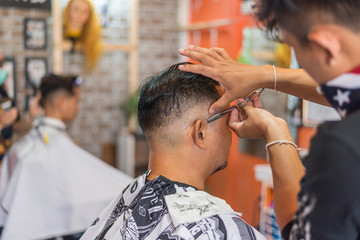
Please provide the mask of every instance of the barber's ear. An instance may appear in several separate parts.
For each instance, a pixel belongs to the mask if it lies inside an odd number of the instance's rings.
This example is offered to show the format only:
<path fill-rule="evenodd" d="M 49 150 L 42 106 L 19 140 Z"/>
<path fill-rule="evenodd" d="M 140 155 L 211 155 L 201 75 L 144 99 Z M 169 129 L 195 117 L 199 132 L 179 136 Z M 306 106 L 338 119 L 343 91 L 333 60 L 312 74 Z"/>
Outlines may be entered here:
<path fill-rule="evenodd" d="M 314 27 L 308 35 L 308 39 L 313 43 L 317 44 L 319 46 L 325 51 L 326 63 L 331 66 L 332 66 L 341 61 L 340 57 L 341 51 L 341 44 L 337 34 L 335 30 L 323 25 L 319 25 L 321 26 Z"/>
<path fill-rule="evenodd" d="M 206 141 L 205 141 L 207 136 L 206 133 L 206 125 L 204 121 L 202 120 L 196 120 L 196 121 L 193 126 L 194 127 L 193 136 L 193 140 L 195 144 L 196 145 L 200 148 L 204 150 L 206 149 Z"/>

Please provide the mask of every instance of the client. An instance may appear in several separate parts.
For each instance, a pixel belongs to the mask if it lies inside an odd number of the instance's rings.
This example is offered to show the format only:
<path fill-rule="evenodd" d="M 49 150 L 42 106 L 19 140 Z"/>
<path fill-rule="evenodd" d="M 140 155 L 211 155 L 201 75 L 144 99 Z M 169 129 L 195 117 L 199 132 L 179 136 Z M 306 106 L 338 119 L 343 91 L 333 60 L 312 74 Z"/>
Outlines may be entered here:
<path fill-rule="evenodd" d="M 60 76 L 51 74 L 43 77 L 40 87 L 41 95 L 41 102 L 44 108 L 45 118 L 39 118 L 34 121 L 32 130 L 20 140 L 12 146 L 4 158 L 0 178 L 0 224 L 3 228 L 1 239 L 23 240 L 28 239 L 46 239 L 65 236 L 64 239 L 78 239 L 93 220 L 110 201 L 115 197 L 117 192 L 126 187 L 134 179 L 108 165 L 75 145 L 72 140 L 66 132 L 65 122 L 73 121 L 78 110 L 78 105 L 80 90 L 81 78 L 74 76 Z M 80 232 L 80 236 L 73 235 Z"/>
<path fill-rule="evenodd" d="M 228 126 L 229 117 L 228 115 L 210 123 L 206 120 L 210 117 L 208 112 L 209 106 L 222 96 L 219 85 L 216 81 L 201 75 L 185 72 L 178 70 L 178 63 L 164 70 L 144 83 L 139 89 L 138 117 L 139 123 L 146 137 L 150 148 L 149 165 L 149 170 L 139 177 L 110 204 L 104 210 L 82 237 L 83 240 L 126 239 L 265 239 L 262 235 L 246 223 L 231 208 L 225 201 L 210 195 L 204 191 L 205 182 L 208 177 L 217 171 L 225 168 L 232 139 L 232 134 Z"/>

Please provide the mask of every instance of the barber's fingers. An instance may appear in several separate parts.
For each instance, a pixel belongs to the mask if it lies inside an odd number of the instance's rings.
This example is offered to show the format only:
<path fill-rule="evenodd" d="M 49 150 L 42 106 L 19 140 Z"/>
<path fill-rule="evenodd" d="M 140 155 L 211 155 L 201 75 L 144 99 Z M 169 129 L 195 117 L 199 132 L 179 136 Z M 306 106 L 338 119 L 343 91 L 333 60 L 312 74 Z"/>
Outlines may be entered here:
<path fill-rule="evenodd" d="M 214 68 L 209 67 L 204 65 L 196 64 L 182 64 L 184 65 L 179 65 L 179 69 L 182 71 L 194 73 L 203 75 L 204 76 L 214 79 L 216 79 L 218 76 L 219 75 L 217 70 Z"/>
<path fill-rule="evenodd" d="M 239 127 L 239 123 L 244 121 L 247 117 L 245 112 L 241 109 L 248 108 L 246 107 L 253 108 L 244 101 L 240 100 L 238 100 L 237 99 L 236 104 L 239 108 L 235 108 L 231 113 L 229 121 L 229 126 L 235 128 L 235 127 Z"/>
<path fill-rule="evenodd" d="M 230 128 L 238 137 L 243 138 L 257 138 L 258 136 L 253 134 L 251 127 L 251 125 L 249 128 L 249 123 L 247 123 L 248 120 L 242 112 L 237 109 L 234 109 L 231 114 L 229 122 L 229 124 L 228 124 Z M 242 119 L 242 118 L 244 118 L 246 119 Z"/>
<path fill-rule="evenodd" d="M 188 50 L 194 51 L 208 56 L 216 60 L 221 61 L 223 60 L 223 58 L 221 54 L 218 53 L 221 52 L 214 49 L 216 48 L 209 48 L 211 49 L 196 46 L 192 45 L 188 47 Z"/>
<path fill-rule="evenodd" d="M 221 97 L 220 99 L 219 99 L 210 106 L 209 111 L 210 114 L 215 114 L 217 112 L 221 111 L 226 106 L 233 101 L 235 97 L 232 96 L 229 92 L 230 91 L 225 91 L 225 92 Z"/>
<path fill-rule="evenodd" d="M 238 131 L 242 126 L 244 122 L 244 120 L 241 120 L 240 111 L 238 109 L 234 109 L 231 113 L 229 121 L 229 126 L 237 135 L 238 133 Z"/>
<path fill-rule="evenodd" d="M 263 108 L 262 104 L 260 100 L 260 96 L 259 98 L 258 94 L 253 94 L 251 98 L 251 100 L 253 107 L 258 108 Z"/>
<path fill-rule="evenodd" d="M 192 59 L 200 62 L 205 65 L 214 66 L 213 64 L 214 64 L 218 63 L 210 60 L 215 60 L 219 62 L 220 63 L 226 61 L 234 61 L 223 48 L 213 47 L 209 49 L 191 45 L 189 48 L 184 49 L 180 49 L 179 52 L 181 55 L 186 56 Z"/>
<path fill-rule="evenodd" d="M 222 60 L 222 57 L 215 51 L 213 51 L 209 49 L 193 46 L 189 46 L 191 47 L 184 49 L 180 49 L 179 52 L 181 55 L 186 56 L 205 65 L 212 66 L 214 66 L 217 62 Z"/>
<path fill-rule="evenodd" d="M 245 121 L 247 117 L 245 113 L 241 111 L 239 111 L 239 117 L 240 121 Z"/>
<path fill-rule="evenodd" d="M 237 122 L 241 121 L 239 118 L 239 110 L 235 108 L 231 113 L 229 121 L 229 123 Z"/>
<path fill-rule="evenodd" d="M 224 59 L 230 61 L 234 61 L 228 54 L 225 49 L 216 47 L 213 47 L 210 49 L 214 51 Z"/>
<path fill-rule="evenodd" d="M 254 107 L 249 105 L 248 103 L 243 100 L 239 99 L 237 100 L 236 101 L 236 105 L 239 109 L 242 112 L 246 115 L 248 115 L 253 108 L 254 110 Z"/>
<path fill-rule="evenodd" d="M 236 105 L 238 108 L 235 109 L 237 114 L 238 114 L 238 117 L 239 121 L 243 121 L 246 120 L 247 116 L 246 116 L 245 112 L 241 111 L 239 107 L 238 105 L 241 104 L 249 104 L 241 100 L 236 100 Z"/>

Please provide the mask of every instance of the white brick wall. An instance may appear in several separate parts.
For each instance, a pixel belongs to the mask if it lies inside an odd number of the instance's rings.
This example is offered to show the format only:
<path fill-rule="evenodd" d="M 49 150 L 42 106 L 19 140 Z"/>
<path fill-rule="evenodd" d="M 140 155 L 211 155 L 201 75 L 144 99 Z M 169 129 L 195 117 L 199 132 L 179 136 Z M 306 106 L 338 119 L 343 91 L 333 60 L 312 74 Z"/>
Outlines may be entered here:
<path fill-rule="evenodd" d="M 64 73 L 81 74 L 84 78 L 84 82 L 81 88 L 80 109 L 77 119 L 70 125 L 70 133 L 83 148 L 99 157 L 102 157 L 102 144 L 107 143 L 114 143 L 117 134 L 126 122 L 123 114 L 120 110 L 120 105 L 128 98 L 128 63 L 127 52 L 105 52 L 98 66 L 92 72 L 84 72 L 84 56 L 80 53 L 71 54 L 64 52 Z M 0 13 L 2 17 L 0 21 L 0 46 L 6 56 L 15 56 L 17 65 L 18 103 L 21 110 L 24 108 L 25 90 L 24 62 L 25 56 L 49 57 L 48 63 L 51 71 L 52 62 L 51 58 L 52 52 L 52 36 L 50 12 L 35 10 L 26 10 L 11 8 L 0 8 Z M 139 48 L 139 80 L 142 81 L 146 77 L 153 74 L 178 61 L 176 24 L 177 0 L 140 0 L 139 4 L 140 18 L 139 33 L 140 37 Z M 111 17 L 110 25 L 103 32 L 104 43 L 119 43 L 124 44 L 128 41 L 129 0 L 111 0 L 109 10 Z M 24 17 L 43 17 L 48 18 L 48 46 L 46 50 L 23 50 L 23 21 Z"/>

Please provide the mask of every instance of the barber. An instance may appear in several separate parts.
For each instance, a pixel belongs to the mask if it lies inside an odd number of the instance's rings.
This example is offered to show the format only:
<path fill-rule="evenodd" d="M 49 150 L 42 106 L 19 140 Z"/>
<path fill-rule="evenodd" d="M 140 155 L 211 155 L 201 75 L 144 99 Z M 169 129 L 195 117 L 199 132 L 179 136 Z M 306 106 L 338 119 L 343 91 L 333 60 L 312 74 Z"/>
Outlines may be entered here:
<path fill-rule="evenodd" d="M 272 66 L 250 66 L 233 61 L 223 49 L 216 48 L 208 49 L 192 46 L 187 49 L 181 49 L 179 53 L 200 62 L 200 65 L 183 65 L 180 70 L 203 74 L 220 82 L 225 92 L 222 98 L 212 105 L 208 111 L 212 114 L 222 109 L 230 102 L 260 87 L 270 88 L 325 105 L 332 105 L 342 117 L 341 121 L 322 124 L 312 141 L 309 154 L 302 164 L 298 156 L 297 150 L 285 121 L 260 108 L 255 108 L 242 102 L 240 111 L 233 110 L 229 125 L 238 136 L 244 138 L 266 138 L 274 182 L 274 211 L 284 239 L 359 239 L 360 231 L 360 80 L 360 0 L 335 0 L 331 1 L 319 0 L 259 0 L 255 8 L 257 20 L 273 33 L 277 30 L 282 41 L 293 47 L 298 61 L 304 70 L 299 69 L 293 70 L 276 68 Z M 260 106 L 258 102 L 255 106 Z"/>

